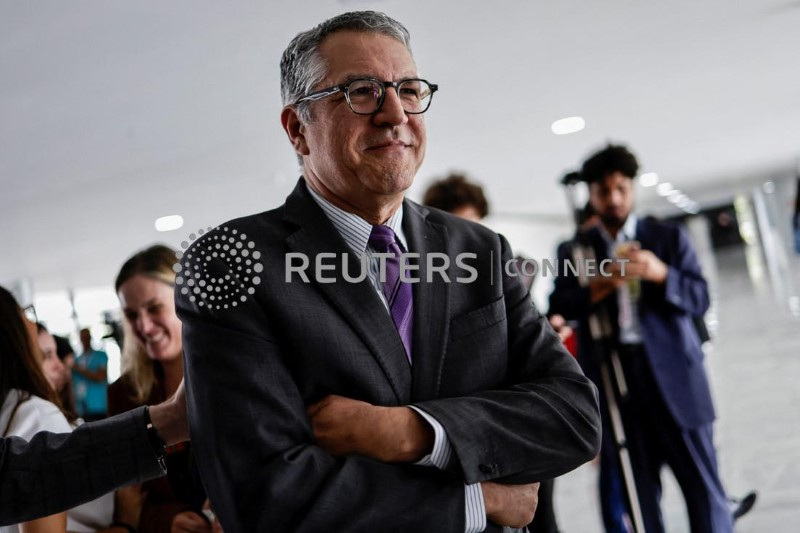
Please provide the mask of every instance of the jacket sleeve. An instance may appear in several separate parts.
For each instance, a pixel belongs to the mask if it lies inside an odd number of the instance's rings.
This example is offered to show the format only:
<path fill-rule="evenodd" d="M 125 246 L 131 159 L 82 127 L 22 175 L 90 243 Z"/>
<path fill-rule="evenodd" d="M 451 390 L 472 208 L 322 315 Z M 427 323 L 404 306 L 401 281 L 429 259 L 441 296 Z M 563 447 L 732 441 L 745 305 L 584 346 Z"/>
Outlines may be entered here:
<path fill-rule="evenodd" d="M 709 295 L 707 282 L 703 276 L 697 255 L 684 229 L 680 227 L 674 227 L 671 237 L 672 243 L 670 257 L 660 259 L 667 261 L 668 271 L 663 293 L 664 300 L 673 307 L 695 316 L 703 316 L 709 307 Z"/>
<path fill-rule="evenodd" d="M 198 307 L 176 291 L 179 316 L 183 323 L 186 385 L 192 441 L 197 453 L 199 469 L 209 497 L 226 533 L 283 531 L 304 532 L 333 531 L 411 531 L 464 532 L 464 485 L 457 475 L 431 468 L 404 464 L 385 464 L 359 456 L 333 457 L 317 446 L 300 391 L 287 365 L 288 354 L 276 342 L 267 313 L 253 297 L 234 308 L 216 311 Z"/>
<path fill-rule="evenodd" d="M 16 437 L 3 438 L 0 444 L 0 525 L 23 522 L 36 517 L 45 516 L 77 506 L 127 484 L 143 481 L 164 475 L 147 437 L 145 426 L 144 407 L 133 411 L 97 422 L 84 424 L 71 433 L 56 434 L 48 432 L 39 432 L 28 442 Z"/>
<path fill-rule="evenodd" d="M 434 416 L 444 427 L 458 459 L 465 481 L 471 483 L 489 480 L 523 483 L 552 478 L 573 469 L 594 457 L 600 449 L 600 418 L 595 387 L 583 374 L 574 359 L 566 350 L 544 316 L 534 306 L 529 295 L 517 278 L 510 277 L 501 266 L 512 258 L 508 244 L 501 236 L 499 257 L 503 261 L 492 270 L 499 276 L 493 283 L 502 283 L 508 354 L 508 366 L 503 386 L 494 390 L 480 391 L 465 396 L 421 402 L 418 406 Z"/>

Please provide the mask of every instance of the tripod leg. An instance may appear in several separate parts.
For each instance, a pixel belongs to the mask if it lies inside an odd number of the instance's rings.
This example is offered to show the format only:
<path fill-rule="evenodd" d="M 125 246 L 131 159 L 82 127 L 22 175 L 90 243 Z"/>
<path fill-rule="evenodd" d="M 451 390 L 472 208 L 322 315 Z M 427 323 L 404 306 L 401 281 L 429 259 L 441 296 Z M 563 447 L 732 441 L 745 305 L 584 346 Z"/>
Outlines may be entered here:
<path fill-rule="evenodd" d="M 614 440 L 617 448 L 625 487 L 631 511 L 631 516 L 635 533 L 645 533 L 644 523 L 640 505 L 626 437 L 611 375 L 608 362 L 604 360 L 601 364 L 601 371 L 604 393 L 606 397 Z M 619 368 L 618 354 L 612 350 L 610 354 L 612 365 L 615 369 Z M 622 390 L 627 390 L 623 383 L 620 383 Z"/>

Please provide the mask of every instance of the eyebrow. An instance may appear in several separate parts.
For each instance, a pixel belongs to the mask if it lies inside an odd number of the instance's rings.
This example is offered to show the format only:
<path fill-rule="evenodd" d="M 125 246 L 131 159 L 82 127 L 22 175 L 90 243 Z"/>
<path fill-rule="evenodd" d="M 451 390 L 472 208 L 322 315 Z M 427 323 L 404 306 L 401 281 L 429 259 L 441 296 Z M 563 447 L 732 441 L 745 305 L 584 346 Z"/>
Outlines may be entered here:
<path fill-rule="evenodd" d="M 158 298 L 154 297 L 144 303 L 141 307 L 148 307 L 152 305 L 156 305 L 161 303 L 161 302 Z M 125 312 L 134 312 L 134 310 L 127 306 L 123 308 L 124 313 Z"/>
<path fill-rule="evenodd" d="M 358 74 L 353 74 L 347 75 L 341 83 L 336 85 L 348 84 L 353 81 L 361 79 L 368 79 L 382 81 L 390 81 L 388 80 L 383 80 L 371 74 L 362 73 Z M 411 79 L 416 79 L 419 77 L 418 74 L 412 74 L 414 75 L 403 76 L 396 80 L 390 80 L 393 81 L 401 81 Z"/>

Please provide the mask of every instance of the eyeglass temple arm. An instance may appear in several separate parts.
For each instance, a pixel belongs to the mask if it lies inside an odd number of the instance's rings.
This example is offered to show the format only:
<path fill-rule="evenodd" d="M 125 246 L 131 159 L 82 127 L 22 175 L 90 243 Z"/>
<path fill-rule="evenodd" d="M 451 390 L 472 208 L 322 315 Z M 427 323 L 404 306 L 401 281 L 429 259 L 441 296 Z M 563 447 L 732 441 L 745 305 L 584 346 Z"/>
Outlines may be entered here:
<path fill-rule="evenodd" d="M 346 85 L 341 86 L 333 87 L 327 90 L 321 91 L 317 93 L 313 93 L 297 100 L 294 104 L 298 104 L 307 101 L 316 101 L 336 93 L 340 92 L 346 88 Z"/>

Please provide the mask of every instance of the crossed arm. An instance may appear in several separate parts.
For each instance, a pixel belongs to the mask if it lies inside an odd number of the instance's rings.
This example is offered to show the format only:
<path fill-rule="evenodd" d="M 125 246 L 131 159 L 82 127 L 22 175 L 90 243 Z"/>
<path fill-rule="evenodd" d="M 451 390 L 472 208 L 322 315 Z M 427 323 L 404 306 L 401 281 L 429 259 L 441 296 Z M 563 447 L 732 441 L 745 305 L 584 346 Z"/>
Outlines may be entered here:
<path fill-rule="evenodd" d="M 318 445 L 333 456 L 344 456 L 350 454 L 365 456 L 385 463 L 416 462 L 432 452 L 434 441 L 434 430 L 417 411 L 408 407 L 383 407 L 331 394 L 307 409 Z M 523 527 L 531 521 L 537 505 L 538 483 L 511 485 L 483 482 L 481 488 L 487 518 L 500 525 L 515 527 Z"/>

